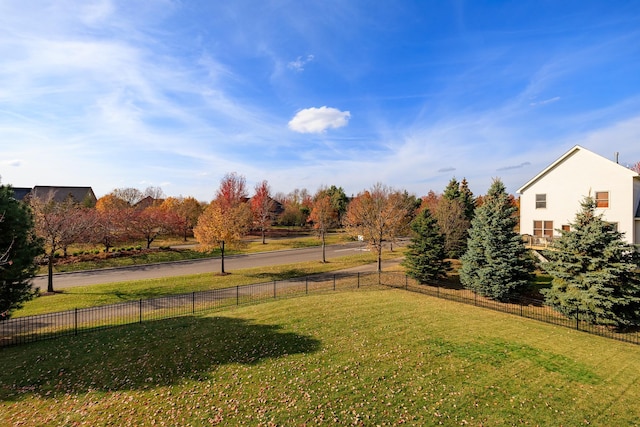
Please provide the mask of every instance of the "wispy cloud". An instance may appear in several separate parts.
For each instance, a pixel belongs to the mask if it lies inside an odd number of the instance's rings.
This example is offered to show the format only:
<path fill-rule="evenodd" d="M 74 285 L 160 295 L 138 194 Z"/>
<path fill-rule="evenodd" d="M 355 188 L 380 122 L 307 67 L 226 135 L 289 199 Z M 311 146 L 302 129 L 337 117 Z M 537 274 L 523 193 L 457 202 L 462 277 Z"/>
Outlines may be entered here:
<path fill-rule="evenodd" d="M 540 101 L 534 101 L 529 104 L 531 106 L 540 106 L 549 104 L 554 103 L 560 100 L 561 98 L 558 96 L 555 97 Z"/>
<path fill-rule="evenodd" d="M 522 163 L 517 165 L 507 166 L 496 169 L 496 171 L 506 171 L 510 170 L 519 169 L 523 168 L 527 166 L 529 166 L 532 164 L 529 162 L 524 162 Z"/>
<path fill-rule="evenodd" d="M 314 55 L 307 55 L 304 59 L 302 56 L 298 56 L 296 60 L 289 62 L 287 65 L 288 68 L 293 70 L 297 72 L 300 72 L 304 70 L 305 65 L 314 60 Z"/>
<path fill-rule="evenodd" d="M 331 128 L 338 128 L 346 126 L 351 116 L 350 111 L 341 111 L 334 108 L 324 106 L 319 108 L 314 107 L 301 110 L 289 121 L 288 125 L 291 130 L 301 133 L 322 133 Z"/>

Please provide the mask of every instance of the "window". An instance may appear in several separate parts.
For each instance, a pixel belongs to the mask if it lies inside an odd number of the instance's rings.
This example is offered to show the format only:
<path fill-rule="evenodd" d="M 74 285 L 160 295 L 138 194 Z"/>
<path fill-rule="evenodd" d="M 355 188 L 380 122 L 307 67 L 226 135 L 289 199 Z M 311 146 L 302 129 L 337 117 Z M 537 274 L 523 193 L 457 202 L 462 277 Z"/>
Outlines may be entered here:
<path fill-rule="evenodd" d="M 533 227 L 533 235 L 539 237 L 553 237 L 553 221 L 547 221 L 535 220 Z"/>
<path fill-rule="evenodd" d="M 542 208 L 546 208 L 546 194 L 536 194 L 536 209 Z"/>
<path fill-rule="evenodd" d="M 568 232 L 570 231 L 570 225 L 562 225 L 561 228 L 563 231 Z"/>
<path fill-rule="evenodd" d="M 607 191 L 605 192 L 596 192 L 595 195 L 595 199 L 596 207 L 599 208 L 608 208 L 609 206 L 609 192 Z"/>

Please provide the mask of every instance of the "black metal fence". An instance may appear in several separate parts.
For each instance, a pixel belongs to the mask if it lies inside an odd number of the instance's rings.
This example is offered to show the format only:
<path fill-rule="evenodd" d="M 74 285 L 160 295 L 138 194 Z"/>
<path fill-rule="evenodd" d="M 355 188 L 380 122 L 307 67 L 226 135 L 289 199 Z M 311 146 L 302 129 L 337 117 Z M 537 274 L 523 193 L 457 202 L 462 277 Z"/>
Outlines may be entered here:
<path fill-rule="evenodd" d="M 565 316 L 545 305 L 543 300 L 522 298 L 510 303 L 502 303 L 480 296 L 469 290 L 456 288 L 444 283 L 435 283 L 431 285 L 422 285 L 400 272 L 342 273 L 317 275 L 287 280 L 266 282 L 254 284 L 122 303 L 34 316 L 14 318 L 0 322 L 0 347 L 13 345 L 72 335 L 129 324 L 189 315 L 205 311 L 321 292 L 370 288 L 379 286 L 397 288 L 494 310 L 582 331 L 640 345 L 640 335 L 637 331 L 622 333 L 612 328 L 597 325 L 587 322 L 588 315 L 577 310 L 572 316 Z"/>

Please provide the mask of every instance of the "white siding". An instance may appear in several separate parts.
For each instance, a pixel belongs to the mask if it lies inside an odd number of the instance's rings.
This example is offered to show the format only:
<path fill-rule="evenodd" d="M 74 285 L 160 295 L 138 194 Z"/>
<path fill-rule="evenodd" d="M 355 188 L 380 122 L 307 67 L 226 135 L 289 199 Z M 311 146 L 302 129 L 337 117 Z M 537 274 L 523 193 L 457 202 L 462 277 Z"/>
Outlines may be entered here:
<path fill-rule="evenodd" d="M 638 227 L 634 217 L 640 195 L 640 183 L 634 178 L 637 174 L 609 160 L 581 147 L 576 147 L 553 165 L 543 174 L 536 177 L 522 188 L 520 202 L 521 215 L 520 234 L 533 234 L 533 220 L 542 220 L 553 221 L 554 230 L 560 229 L 562 225 L 574 222 L 576 213 L 580 210 L 580 202 L 588 195 L 595 197 L 596 192 L 605 191 L 609 192 L 609 208 L 596 208 L 597 213 L 602 213 L 604 219 L 618 224 L 618 230 L 625 233 L 626 240 L 633 244 L 640 236 L 636 231 Z M 546 194 L 547 203 L 545 209 L 536 209 L 536 194 Z M 554 235 L 560 234 L 554 231 Z"/>

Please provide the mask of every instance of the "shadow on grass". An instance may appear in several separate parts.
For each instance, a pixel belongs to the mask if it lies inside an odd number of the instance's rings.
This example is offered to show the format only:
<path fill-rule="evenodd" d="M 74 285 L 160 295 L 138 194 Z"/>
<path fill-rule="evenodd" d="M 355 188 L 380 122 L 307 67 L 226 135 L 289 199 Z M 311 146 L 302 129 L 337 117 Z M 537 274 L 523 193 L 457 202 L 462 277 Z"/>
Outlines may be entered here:
<path fill-rule="evenodd" d="M 304 270 L 292 268 L 287 270 L 276 272 L 265 272 L 253 274 L 247 277 L 253 277 L 257 279 L 268 281 L 279 280 L 285 280 L 289 279 L 302 277 L 306 276 L 310 273 Z"/>
<path fill-rule="evenodd" d="M 3 368 L 0 372 L 0 401 L 17 401 L 31 396 L 52 398 L 69 393 L 86 393 L 92 391 L 116 391 L 142 389 L 173 385 L 184 380 L 207 380 L 219 366 L 227 364 L 257 364 L 264 360 L 318 351 L 321 343 L 317 339 L 283 330 L 281 326 L 258 324 L 247 320 L 225 317 L 186 317 L 127 326 L 78 336 L 47 341 L 3 350 Z"/>

